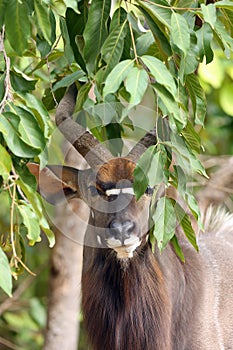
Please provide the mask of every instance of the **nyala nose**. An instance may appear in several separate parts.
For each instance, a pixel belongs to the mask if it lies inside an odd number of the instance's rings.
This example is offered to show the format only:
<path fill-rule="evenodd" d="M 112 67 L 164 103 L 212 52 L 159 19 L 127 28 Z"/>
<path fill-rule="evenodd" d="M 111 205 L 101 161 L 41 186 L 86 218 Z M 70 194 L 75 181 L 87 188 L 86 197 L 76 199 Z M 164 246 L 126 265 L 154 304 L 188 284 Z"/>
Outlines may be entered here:
<path fill-rule="evenodd" d="M 129 238 L 135 227 L 135 223 L 129 220 L 123 221 L 118 220 L 114 219 L 116 220 L 112 220 L 109 225 L 109 233 L 111 237 L 112 235 L 115 239 L 119 239 L 123 244 L 125 239 Z"/>

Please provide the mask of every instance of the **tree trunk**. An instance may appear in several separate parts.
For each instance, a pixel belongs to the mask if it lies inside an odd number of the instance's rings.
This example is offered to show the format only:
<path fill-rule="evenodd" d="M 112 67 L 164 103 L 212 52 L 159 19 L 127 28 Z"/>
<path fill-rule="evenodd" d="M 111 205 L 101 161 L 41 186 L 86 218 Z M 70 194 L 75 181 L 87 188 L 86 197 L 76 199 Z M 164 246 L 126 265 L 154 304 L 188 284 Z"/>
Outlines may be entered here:
<path fill-rule="evenodd" d="M 43 350 L 77 350 L 78 345 L 79 319 L 80 308 L 81 288 L 82 254 L 83 250 L 82 243 L 86 228 L 87 222 L 89 215 L 89 209 L 80 199 L 73 199 L 64 204 L 56 206 L 56 218 L 54 231 L 56 236 L 56 242 L 55 246 L 52 250 L 50 279 L 49 288 L 48 313 L 47 326 L 45 337 L 45 342 Z M 74 165 L 72 161 L 67 163 Z"/>

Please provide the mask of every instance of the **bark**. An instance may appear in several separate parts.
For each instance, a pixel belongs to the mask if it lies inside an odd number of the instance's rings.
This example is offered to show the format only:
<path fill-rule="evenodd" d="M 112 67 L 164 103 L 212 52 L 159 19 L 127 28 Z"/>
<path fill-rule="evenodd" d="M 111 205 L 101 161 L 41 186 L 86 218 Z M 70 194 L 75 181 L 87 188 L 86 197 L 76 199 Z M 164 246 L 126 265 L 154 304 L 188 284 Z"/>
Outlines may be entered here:
<path fill-rule="evenodd" d="M 79 321 L 81 289 L 82 253 L 82 239 L 85 233 L 87 220 L 89 215 L 89 211 L 86 205 L 78 199 L 72 199 L 66 204 L 57 206 L 56 211 L 56 225 L 55 229 L 56 241 L 55 247 L 52 249 L 50 279 L 48 306 L 48 312 L 47 327 L 45 337 L 45 342 L 43 350 L 55 350 L 59 349 L 66 350 L 77 350 L 78 345 Z M 69 165 L 75 165 L 68 161 Z M 76 165 L 80 161 L 74 161 Z"/>

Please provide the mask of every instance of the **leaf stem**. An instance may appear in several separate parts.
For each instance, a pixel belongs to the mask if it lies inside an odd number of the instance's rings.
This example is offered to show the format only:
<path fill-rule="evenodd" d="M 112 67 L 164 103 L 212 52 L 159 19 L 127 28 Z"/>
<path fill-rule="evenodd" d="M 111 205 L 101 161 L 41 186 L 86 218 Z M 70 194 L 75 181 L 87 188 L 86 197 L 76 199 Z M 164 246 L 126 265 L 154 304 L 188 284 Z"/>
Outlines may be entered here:
<path fill-rule="evenodd" d="M 194 8 L 188 7 L 182 7 L 168 6 L 156 3 L 157 2 L 153 2 L 149 0 L 144 0 L 144 2 L 145 2 L 152 5 L 162 8 L 173 10 L 182 11 L 187 10 L 185 11 L 196 10 L 201 10 L 201 8 L 199 7 Z"/>
<path fill-rule="evenodd" d="M 16 261 L 20 263 L 29 274 L 33 276 L 36 276 L 36 273 L 32 272 L 26 265 L 27 264 L 24 264 L 22 260 L 17 256 L 15 257 L 14 257 Z"/>
<path fill-rule="evenodd" d="M 137 54 L 135 41 L 133 32 L 132 23 L 131 25 L 130 21 L 128 21 L 129 25 L 130 33 L 132 41 L 133 48 L 135 59 L 138 66 L 139 64 L 139 62 Z M 126 8 L 128 13 L 129 13 L 127 1 L 125 1 Z"/>
<path fill-rule="evenodd" d="M 49 52 L 46 56 L 45 59 L 46 57 L 46 63 L 49 75 L 49 80 L 51 93 L 56 106 L 57 107 L 58 105 L 58 101 L 57 103 L 56 97 L 53 90 L 52 82 L 51 77 L 51 73 L 49 61 L 49 57 L 50 55 L 57 46 L 61 38 L 61 34 L 60 34 L 54 44 Z"/>
<path fill-rule="evenodd" d="M 18 175 L 15 170 L 13 164 L 12 167 L 11 171 L 13 175 L 10 176 L 9 179 L 12 183 L 9 185 L 7 187 L 8 190 L 11 198 L 10 215 L 10 239 L 12 246 L 13 258 L 15 263 L 16 269 L 18 265 L 17 262 L 18 259 L 15 245 L 14 234 L 14 212 L 15 208 L 16 190 L 17 186 L 16 182 L 18 178 Z"/>
<path fill-rule="evenodd" d="M 15 261 L 15 265 L 17 268 L 17 256 L 14 239 L 14 210 L 15 206 L 16 188 L 16 184 L 14 181 L 13 186 L 12 197 L 12 201 L 10 209 L 10 238 L 12 246 L 13 258 Z"/>

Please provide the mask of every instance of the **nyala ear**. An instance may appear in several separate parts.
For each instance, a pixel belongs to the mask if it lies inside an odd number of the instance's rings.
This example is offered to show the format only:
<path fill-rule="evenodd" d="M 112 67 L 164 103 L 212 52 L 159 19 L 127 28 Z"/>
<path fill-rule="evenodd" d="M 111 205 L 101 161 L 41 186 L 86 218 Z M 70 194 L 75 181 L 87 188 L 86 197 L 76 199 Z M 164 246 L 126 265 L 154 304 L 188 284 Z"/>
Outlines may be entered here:
<path fill-rule="evenodd" d="M 44 199 L 45 198 L 50 204 L 56 204 L 62 201 L 67 197 L 80 197 L 80 193 L 78 185 L 78 179 L 79 173 L 84 171 L 70 167 L 57 165 L 51 165 L 47 166 L 41 170 L 39 168 L 39 164 L 29 162 L 27 166 L 31 173 L 36 177 L 38 185 L 38 190 Z"/>

